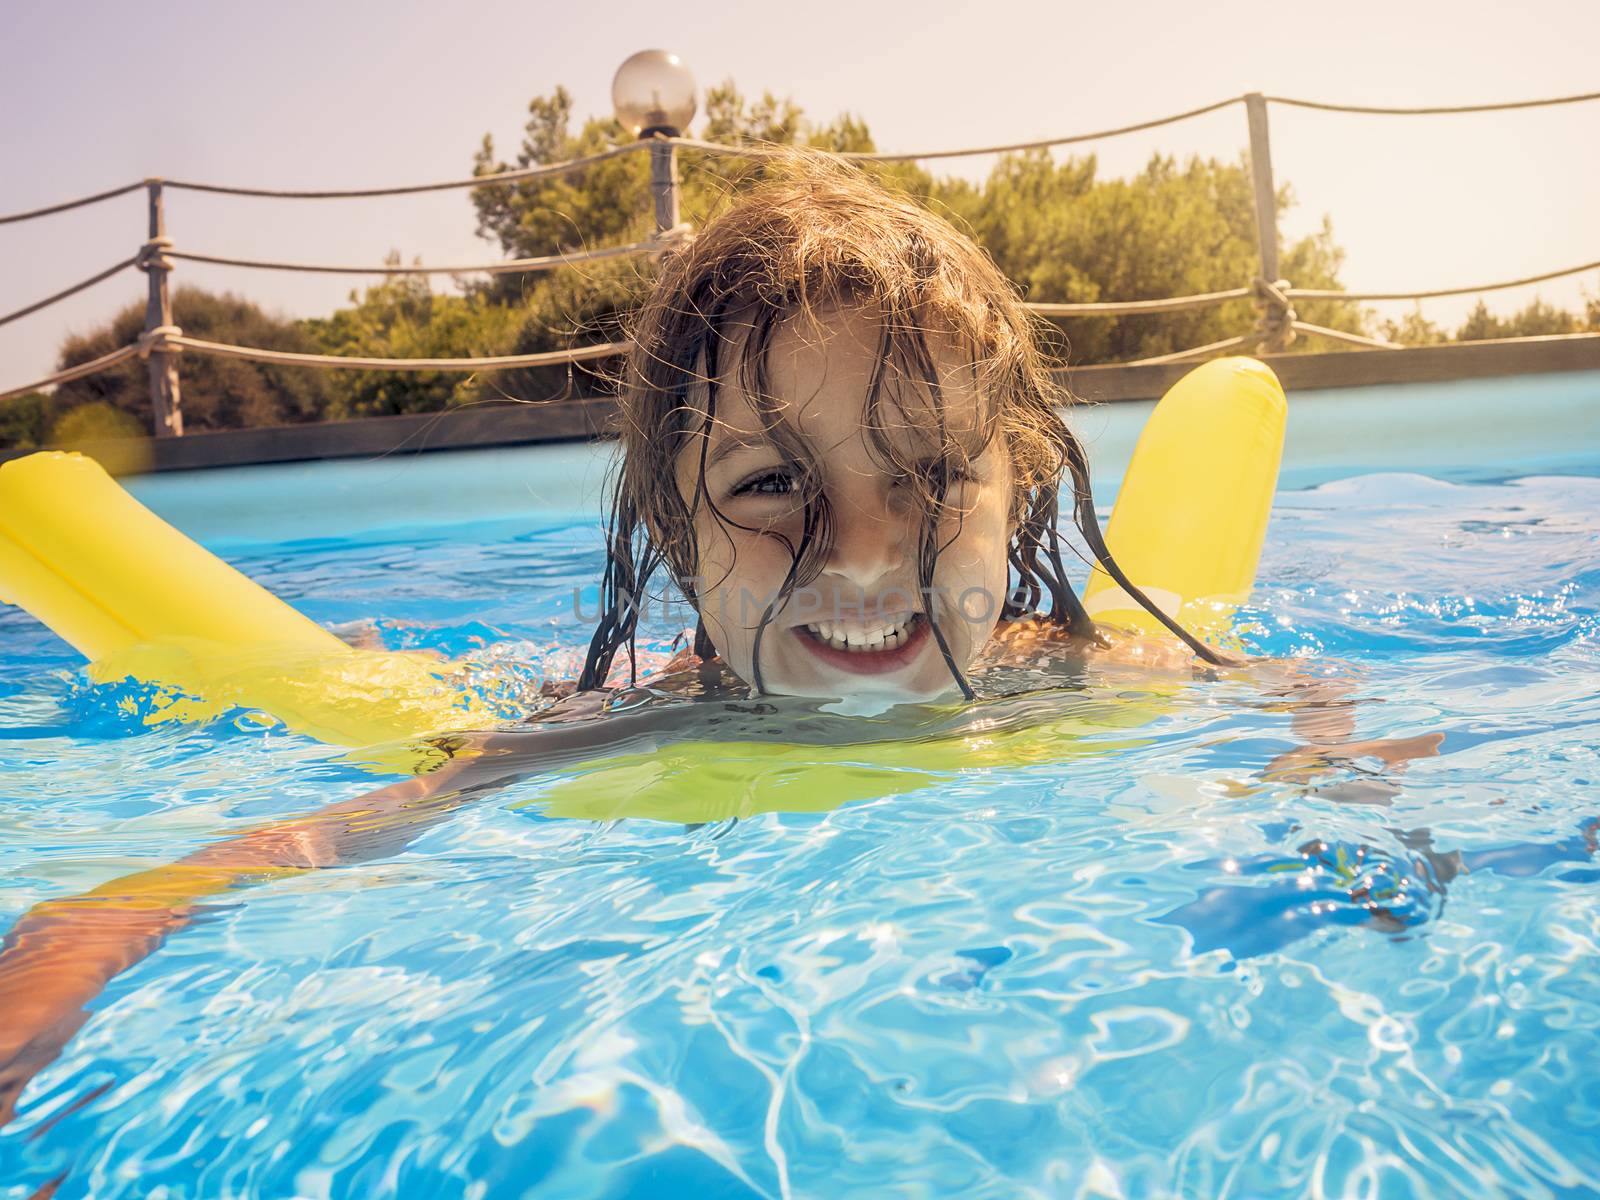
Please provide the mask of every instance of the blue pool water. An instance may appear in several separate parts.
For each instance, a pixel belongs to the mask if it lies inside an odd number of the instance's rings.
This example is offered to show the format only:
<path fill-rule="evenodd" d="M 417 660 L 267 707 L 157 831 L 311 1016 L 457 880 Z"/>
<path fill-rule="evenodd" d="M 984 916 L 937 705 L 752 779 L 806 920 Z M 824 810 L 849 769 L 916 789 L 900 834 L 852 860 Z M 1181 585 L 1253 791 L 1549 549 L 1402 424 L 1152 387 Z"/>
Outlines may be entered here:
<path fill-rule="evenodd" d="M 830 809 L 807 790 L 803 751 L 780 781 L 801 808 L 696 824 L 551 815 L 573 772 L 536 772 L 453 812 L 386 857 L 233 890 L 110 984 L 62 1055 L 33 1076 L 0 1140 L 0 1197 L 24 1197 L 60 1178 L 58 1197 L 943 1196 L 1594 1195 L 1600 1187 L 1600 390 L 1594 376 L 1294 398 L 1291 449 L 1255 596 L 1239 627 L 1249 648 L 1353 679 L 1353 738 L 1438 740 L 1435 753 L 1392 764 L 1370 754 L 1286 767 L 1300 742 L 1290 706 L 1238 675 L 1171 688 L 1154 703 L 1123 675 L 1036 700 L 1058 722 L 1121 703 L 1145 706 L 1131 729 L 1085 724 L 1056 759 L 925 772 L 861 755 L 868 797 Z M 588 628 L 571 615 L 571 592 L 598 574 L 597 452 L 568 447 L 154 478 L 136 485 L 147 501 L 320 621 L 374 624 L 385 643 L 471 657 L 510 691 L 573 672 Z M 268 821 L 307 812 L 389 781 L 349 756 L 235 715 L 202 727 L 142 726 L 126 688 L 90 686 L 66 647 L 13 609 L 0 611 L 0 931 L 27 911 Z M 1138 409 L 1085 413 L 1109 500 Z M 716 762 L 670 763 L 660 770 L 701 780 Z"/>

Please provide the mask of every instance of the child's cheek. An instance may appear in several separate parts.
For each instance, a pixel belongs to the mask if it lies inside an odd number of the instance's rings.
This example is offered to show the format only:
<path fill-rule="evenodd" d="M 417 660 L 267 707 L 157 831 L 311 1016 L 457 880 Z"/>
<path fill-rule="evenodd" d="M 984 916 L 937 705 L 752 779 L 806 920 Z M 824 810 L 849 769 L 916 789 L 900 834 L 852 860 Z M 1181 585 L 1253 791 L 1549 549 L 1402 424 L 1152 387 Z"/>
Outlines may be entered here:
<path fill-rule="evenodd" d="M 1008 529 L 1004 507 L 993 503 L 983 505 L 968 516 L 959 535 L 941 556 L 935 581 L 942 596 L 942 611 L 959 618 L 959 626 L 965 634 L 969 658 L 976 655 L 992 634 L 1004 605 L 1008 579 L 1007 558 Z"/>
<path fill-rule="evenodd" d="M 754 610 L 753 622 L 758 619 L 763 606 L 773 598 L 787 573 L 790 562 L 788 551 L 773 538 L 733 530 L 730 536 L 716 535 L 710 551 L 702 557 L 700 576 L 707 601 L 722 612 L 736 613 L 742 610 Z"/>
<path fill-rule="evenodd" d="M 716 529 L 703 536 L 698 585 L 700 592 L 699 611 L 722 658 L 741 677 L 750 679 L 755 633 L 766 605 L 772 601 L 788 572 L 790 560 L 789 552 L 773 538 L 735 530 L 728 534 Z"/>

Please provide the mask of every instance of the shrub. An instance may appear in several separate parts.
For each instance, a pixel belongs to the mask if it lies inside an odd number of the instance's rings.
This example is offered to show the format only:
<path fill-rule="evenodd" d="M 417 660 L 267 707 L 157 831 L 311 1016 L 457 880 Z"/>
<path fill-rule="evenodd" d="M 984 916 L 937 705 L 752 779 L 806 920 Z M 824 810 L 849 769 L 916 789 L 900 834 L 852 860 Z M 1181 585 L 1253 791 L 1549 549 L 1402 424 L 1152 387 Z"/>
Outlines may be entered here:
<path fill-rule="evenodd" d="M 267 365 L 196 354 L 180 355 L 180 395 L 186 431 L 198 431 L 288 424 L 321 419 L 328 402 L 326 373 L 310 368 Z M 316 351 L 316 344 L 294 321 L 269 314 L 253 303 L 228 293 L 220 294 L 185 286 L 173 294 L 174 322 L 195 338 L 246 346 L 299 352 Z M 136 359 L 88 378 L 59 385 L 53 399 L 62 409 L 99 401 L 133 416 L 144 430 L 152 427 L 147 363 Z M 59 357 L 59 370 L 85 362 L 136 340 L 144 326 L 144 304 L 128 306 L 95 331 L 66 340 Z"/>

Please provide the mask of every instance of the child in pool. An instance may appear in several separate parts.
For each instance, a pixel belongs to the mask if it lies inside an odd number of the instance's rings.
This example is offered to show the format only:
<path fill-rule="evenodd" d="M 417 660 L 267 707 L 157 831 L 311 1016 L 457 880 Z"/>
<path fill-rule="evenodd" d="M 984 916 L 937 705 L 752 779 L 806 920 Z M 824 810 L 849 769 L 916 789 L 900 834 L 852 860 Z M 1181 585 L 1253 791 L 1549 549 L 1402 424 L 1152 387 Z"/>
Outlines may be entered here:
<path fill-rule="evenodd" d="M 609 533 L 601 615 L 581 678 L 537 717 L 548 761 L 602 754 L 632 736 L 671 737 L 673 708 L 588 719 L 609 699 L 608 681 L 633 678 L 636 618 L 650 580 L 663 566 L 700 614 L 693 645 L 650 682 L 656 689 L 905 700 L 974 693 L 973 681 L 994 664 L 1090 651 L 1162 667 L 1223 660 L 1145 601 L 1112 562 L 1096 525 L 1083 450 L 1057 414 L 1067 395 L 1053 382 L 1017 293 L 978 248 L 942 221 L 843 167 L 807 162 L 799 173 L 739 202 L 669 261 L 638 322 L 620 406 L 623 461 Z M 198 849 L 171 866 L 112 881 L 83 896 L 44 901 L 15 922 L 0 957 L 0 1126 L 9 1119 L 22 1086 L 76 1033 L 100 988 L 194 919 L 206 897 L 242 884 L 394 854 L 432 822 L 529 768 L 496 765 L 492 734 L 432 773 Z M 1070 478 L 1075 519 L 1087 545 L 1117 582 L 1159 616 L 1183 644 L 1102 640 L 1067 580 L 1056 523 L 1062 476 Z M 1393 764 L 1434 750 L 1435 738 L 1346 744 L 1351 715 L 1338 690 L 1311 683 L 1287 688 L 1308 752 L 1284 767 L 1313 772 L 1330 758 L 1376 755 Z"/>
<path fill-rule="evenodd" d="M 653 295 L 639 316 L 620 402 L 622 461 L 610 530 L 600 621 L 577 691 L 605 683 L 620 649 L 632 652 L 637 615 L 652 577 L 661 566 L 700 614 L 693 649 L 673 664 L 678 671 L 714 659 L 757 693 L 920 700 L 957 690 L 972 699 L 971 673 L 1043 640 L 1105 646 L 1066 577 L 1057 523 L 1062 476 L 1070 476 L 1076 525 L 1104 568 L 1203 660 L 1222 658 L 1173 623 L 1127 581 L 1107 552 L 1095 518 L 1084 451 L 1058 413 L 1069 395 L 1054 381 L 1017 290 L 977 246 L 941 219 L 846 168 L 805 160 L 799 173 L 747 196 L 665 263 Z"/>

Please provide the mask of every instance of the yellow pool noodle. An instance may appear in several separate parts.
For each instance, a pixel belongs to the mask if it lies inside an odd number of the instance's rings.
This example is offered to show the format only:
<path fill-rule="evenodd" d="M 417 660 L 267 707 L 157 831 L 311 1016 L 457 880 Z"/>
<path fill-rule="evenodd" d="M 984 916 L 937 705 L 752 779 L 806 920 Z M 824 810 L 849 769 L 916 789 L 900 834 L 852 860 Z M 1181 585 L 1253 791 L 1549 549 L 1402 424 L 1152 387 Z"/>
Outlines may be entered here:
<path fill-rule="evenodd" d="M 1230 357 L 1210 361 L 1189 372 L 1164 395 L 1141 433 L 1105 533 L 1112 557 L 1136 587 L 1198 637 L 1209 637 L 1225 630 L 1234 607 L 1246 599 L 1253 585 L 1279 472 L 1287 413 L 1284 389 L 1268 366 L 1252 358 Z M 1163 626 L 1097 566 L 1084 593 L 1085 607 L 1095 621 L 1144 633 L 1166 634 Z"/>
<path fill-rule="evenodd" d="M 74 453 L 43 452 L 0 465 L 0 600 L 23 607 L 91 660 L 103 659 L 140 643 L 175 637 L 200 639 L 222 647 L 253 647 L 265 644 L 311 652 L 347 651 L 344 643 L 162 520 L 132 497 L 93 460 Z"/>
<path fill-rule="evenodd" d="M 90 674 L 98 683 L 131 678 L 179 693 L 165 698 L 147 720 L 206 719 L 235 706 L 263 711 L 303 733 L 334 744 L 365 746 L 435 731 L 492 725 L 495 717 L 450 682 L 457 669 L 427 655 L 355 650 L 181 533 L 134 499 L 93 460 L 74 453 L 42 452 L 0 465 L 0 601 L 23 607 L 91 660 Z"/>

